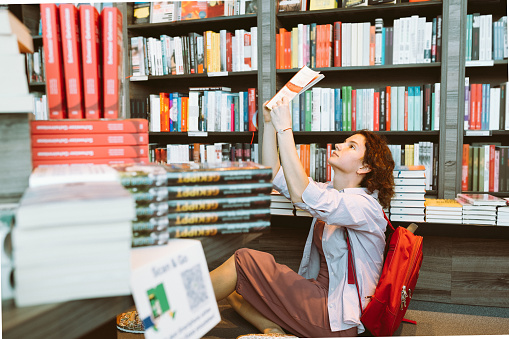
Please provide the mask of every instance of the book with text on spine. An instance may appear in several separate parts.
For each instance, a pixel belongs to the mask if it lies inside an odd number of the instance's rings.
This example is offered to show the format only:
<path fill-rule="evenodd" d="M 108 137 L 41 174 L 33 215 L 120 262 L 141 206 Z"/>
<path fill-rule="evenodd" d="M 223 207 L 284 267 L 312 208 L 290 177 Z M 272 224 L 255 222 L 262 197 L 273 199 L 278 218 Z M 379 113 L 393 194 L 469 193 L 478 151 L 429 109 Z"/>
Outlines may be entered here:
<path fill-rule="evenodd" d="M 431 211 L 462 211 L 462 205 L 455 200 L 453 199 L 433 199 L 427 198 L 425 201 L 426 211 L 430 210 Z"/>
<path fill-rule="evenodd" d="M 285 97 L 290 101 L 295 97 L 299 95 L 311 87 L 324 78 L 324 75 L 311 69 L 307 66 L 303 66 L 276 94 L 266 105 L 266 106 L 270 111 L 274 105 Z"/>
<path fill-rule="evenodd" d="M 51 160 L 41 159 L 43 160 L 32 160 L 33 168 L 40 167 L 49 167 L 72 166 L 92 165 L 97 164 L 115 165 L 136 164 L 149 164 L 149 158 L 145 156 L 145 157 L 118 158 L 100 158 L 78 159 L 74 159 L 70 162 L 69 159 Z"/>
<path fill-rule="evenodd" d="M 100 159 L 107 158 L 127 158 L 148 157 L 148 145 L 143 146 L 93 146 L 71 147 L 62 148 L 58 147 L 38 148 L 34 148 L 32 152 L 32 160 L 40 160 L 79 159 L 96 158 Z"/>
<path fill-rule="evenodd" d="M 108 133 L 112 134 L 121 133 L 144 133 L 148 132 L 148 121 L 145 119 L 127 119 L 111 121 L 105 120 L 62 120 L 51 120 L 47 121 L 39 120 L 31 120 L 31 134 L 57 134 L 61 135 L 72 134 L 97 133 Z"/>
<path fill-rule="evenodd" d="M 262 209 L 245 209 L 225 211 L 211 211 L 189 212 L 168 213 L 169 226 L 191 226 L 208 224 L 229 223 L 235 223 L 265 220 L 270 220 L 270 208 L 266 208 Z"/>
<path fill-rule="evenodd" d="M 104 118 L 111 119 L 119 119 L 121 110 L 121 103 L 120 96 L 122 84 L 123 71 L 123 49 L 122 22 L 122 15 L 119 9 L 115 7 L 105 7 L 101 13 L 102 31 L 102 42 L 103 58 L 102 62 L 103 82 L 103 110 Z"/>
<path fill-rule="evenodd" d="M 83 146 L 87 146 L 91 145 L 96 146 L 121 145 L 125 146 L 144 145 L 148 145 L 148 133 L 118 134 L 98 134 L 92 133 L 90 134 L 71 134 L 67 135 L 55 134 L 44 135 L 34 134 L 31 137 L 32 147 L 62 147 Z"/>
<path fill-rule="evenodd" d="M 170 238 L 185 238 L 209 236 L 214 236 L 222 234 L 245 233 L 260 232 L 268 230 L 270 227 L 270 220 L 260 220 L 251 222 L 227 223 L 190 226 L 177 226 L 169 227 Z"/>

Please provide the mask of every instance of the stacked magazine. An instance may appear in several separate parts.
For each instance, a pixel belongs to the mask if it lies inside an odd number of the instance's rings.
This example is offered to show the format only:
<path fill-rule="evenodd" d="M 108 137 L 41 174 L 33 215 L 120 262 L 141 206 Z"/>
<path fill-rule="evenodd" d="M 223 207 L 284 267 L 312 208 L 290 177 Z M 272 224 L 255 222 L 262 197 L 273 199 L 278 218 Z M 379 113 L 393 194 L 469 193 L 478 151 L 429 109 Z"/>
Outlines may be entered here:
<path fill-rule="evenodd" d="M 390 216 L 390 221 L 420 222 L 424 222 L 425 212 L 425 192 L 426 179 L 425 175 L 426 171 L 424 165 L 420 165 L 416 166 L 396 166 L 393 172 L 395 185 L 395 193 L 391 201 Z"/>
<path fill-rule="evenodd" d="M 425 203 L 426 222 L 437 223 L 447 223 L 462 224 L 462 205 L 453 199 L 432 199 L 426 198 Z"/>
<path fill-rule="evenodd" d="M 506 201 L 502 199 L 489 194 L 468 194 L 464 193 L 462 194 L 458 194 L 456 200 L 463 206 L 463 212 L 462 216 L 464 224 L 493 225 L 497 225 L 497 207 L 506 206 Z"/>

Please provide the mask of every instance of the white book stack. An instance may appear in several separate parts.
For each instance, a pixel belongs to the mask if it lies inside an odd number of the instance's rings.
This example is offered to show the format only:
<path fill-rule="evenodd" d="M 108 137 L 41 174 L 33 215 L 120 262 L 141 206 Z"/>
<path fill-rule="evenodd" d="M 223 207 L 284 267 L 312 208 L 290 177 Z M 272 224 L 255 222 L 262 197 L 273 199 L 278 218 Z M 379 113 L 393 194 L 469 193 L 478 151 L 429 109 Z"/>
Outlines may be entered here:
<path fill-rule="evenodd" d="M 507 206 L 499 206 L 497 209 L 497 225 L 502 226 L 509 226 L 509 198 L 504 198 L 508 204 Z"/>
<path fill-rule="evenodd" d="M 271 215 L 284 215 L 305 216 L 310 216 L 312 215 L 308 212 L 294 206 L 291 201 L 277 191 L 273 190 L 271 194 L 271 203 L 270 207 Z"/>
<path fill-rule="evenodd" d="M 15 299 L 17 307 L 82 299 L 126 295 L 130 294 L 129 284 L 131 239 L 131 222 L 135 214 L 134 200 L 128 191 L 116 180 L 116 171 L 110 168 L 115 174 L 111 181 L 97 181 L 93 178 L 86 179 L 87 175 L 81 176 L 86 182 L 80 181 L 80 176 L 76 176 L 74 182 L 67 180 L 73 176 L 67 172 L 65 183 L 54 183 L 54 173 L 39 173 L 37 168 L 34 172 L 41 177 L 48 175 L 47 185 L 43 185 L 43 180 L 36 180 L 39 184 L 26 190 L 21 200 L 12 234 L 13 253 L 15 272 Z M 112 175 L 108 170 L 97 174 L 97 178 Z M 79 166 L 79 171 L 84 172 L 84 167 Z"/>
<path fill-rule="evenodd" d="M 390 221 L 419 222 L 424 222 L 425 212 L 425 191 L 426 183 L 425 168 L 422 164 L 418 166 L 402 166 L 396 167 L 394 171 L 395 193 L 391 201 L 390 216 Z"/>
<path fill-rule="evenodd" d="M 426 199 L 425 201 L 426 211 L 426 222 L 435 223 L 447 223 L 462 224 L 462 205 L 453 199 Z"/>
<path fill-rule="evenodd" d="M 504 200 L 489 194 L 458 194 L 456 200 L 463 206 L 463 214 L 462 216 L 464 224 L 492 225 L 496 225 L 497 221 L 497 206 L 505 206 L 506 204 Z"/>

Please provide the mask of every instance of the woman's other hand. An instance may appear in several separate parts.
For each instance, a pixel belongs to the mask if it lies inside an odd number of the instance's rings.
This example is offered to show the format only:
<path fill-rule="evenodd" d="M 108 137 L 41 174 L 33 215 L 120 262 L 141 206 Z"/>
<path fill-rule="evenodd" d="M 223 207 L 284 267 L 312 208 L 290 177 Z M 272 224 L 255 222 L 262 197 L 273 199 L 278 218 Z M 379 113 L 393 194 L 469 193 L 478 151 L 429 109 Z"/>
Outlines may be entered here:
<path fill-rule="evenodd" d="M 271 111 L 270 110 L 270 115 L 272 123 L 277 131 L 280 130 L 284 130 L 292 127 L 292 119 L 289 106 L 289 100 L 285 97 L 281 100 L 276 102 Z M 265 111 L 264 114 L 265 116 Z"/>
<path fill-rule="evenodd" d="M 270 111 L 266 106 L 269 101 L 266 101 L 263 105 L 263 110 L 264 122 L 267 123 L 271 122 L 271 116 Z"/>

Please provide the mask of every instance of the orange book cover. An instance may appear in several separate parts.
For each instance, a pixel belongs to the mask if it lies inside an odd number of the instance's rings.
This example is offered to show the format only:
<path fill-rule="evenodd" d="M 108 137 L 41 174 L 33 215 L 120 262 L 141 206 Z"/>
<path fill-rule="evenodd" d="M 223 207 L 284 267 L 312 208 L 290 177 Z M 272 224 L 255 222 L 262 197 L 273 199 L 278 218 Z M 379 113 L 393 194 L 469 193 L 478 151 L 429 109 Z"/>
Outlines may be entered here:
<path fill-rule="evenodd" d="M 468 189 L 468 182 L 469 178 L 468 173 L 469 155 L 469 151 L 470 145 L 468 144 L 463 144 L 462 166 L 462 191 L 467 191 Z"/>
<path fill-rule="evenodd" d="M 64 81 L 64 71 L 62 67 L 62 54 L 60 28 L 59 13 L 59 8 L 54 4 L 48 4 L 44 3 L 40 5 L 41 15 L 41 20 L 43 35 L 43 44 L 45 48 L 44 57 L 47 88 L 46 95 L 47 93 L 48 111 L 49 119 L 63 119 L 67 118 L 67 108 Z"/>
<path fill-rule="evenodd" d="M 285 32 L 286 37 L 285 38 L 285 68 L 287 69 L 291 69 L 291 45 L 291 31 L 286 31 L 288 32 Z"/>
<path fill-rule="evenodd" d="M 286 68 L 285 64 L 286 48 L 286 42 L 285 44 L 286 36 L 286 29 L 280 27 L 279 51 L 279 55 L 280 59 L 279 61 L 280 69 L 284 69 Z"/>
<path fill-rule="evenodd" d="M 61 147 L 86 146 L 92 145 L 96 146 L 117 145 L 125 145 L 123 146 L 132 145 L 148 145 L 148 133 L 118 134 L 106 134 L 91 133 L 87 134 L 69 134 L 65 135 L 59 134 L 32 134 L 31 136 L 32 148 L 45 147 Z"/>
<path fill-rule="evenodd" d="M 123 76 L 123 56 L 122 15 L 119 9 L 115 7 L 106 7 L 101 11 L 102 33 L 102 39 L 103 43 L 102 47 L 103 55 L 102 67 L 103 77 L 103 106 L 104 118 L 113 119 L 117 119 L 121 116 L 120 107 L 121 77 Z"/>
<path fill-rule="evenodd" d="M 81 49 L 79 26 L 78 10 L 74 4 L 60 4 L 60 19 L 62 50 L 62 54 L 64 73 L 64 79 L 66 91 L 67 110 L 69 119 L 84 119 L 83 101 L 82 72 Z"/>
<path fill-rule="evenodd" d="M 208 7 L 207 5 L 208 1 L 181 1 L 181 20 L 187 20 L 202 19 L 207 18 L 207 13 Z"/>
<path fill-rule="evenodd" d="M 480 130 L 482 125 L 482 117 L 481 119 L 482 111 L 482 100 L 483 96 L 482 89 L 482 84 L 474 84 L 477 88 L 476 93 L 476 101 L 475 114 L 476 112 L 475 121 L 475 125 L 477 130 Z"/>
<path fill-rule="evenodd" d="M 281 69 L 280 64 L 281 55 L 280 57 L 281 50 L 280 45 L 280 35 L 278 32 L 276 35 L 276 69 Z"/>
<path fill-rule="evenodd" d="M 331 166 L 328 162 L 328 160 L 330 157 L 332 153 L 332 144 L 330 143 L 328 143 L 326 147 L 326 153 L 327 151 L 326 157 L 326 161 L 327 175 L 326 179 L 327 181 L 331 181 L 332 179 L 332 170 Z"/>
<path fill-rule="evenodd" d="M 316 67 L 320 68 L 323 67 L 323 32 L 322 34 L 323 29 L 323 25 L 317 25 L 316 28 Z"/>
<path fill-rule="evenodd" d="M 183 132 L 187 132 L 188 130 L 188 107 L 189 97 L 182 97 L 181 102 L 182 107 L 181 118 L 181 131 Z"/>
<path fill-rule="evenodd" d="M 306 165 L 305 144 L 300 144 L 299 147 L 299 155 L 300 161 L 304 170 L 306 173 L 307 175 L 306 169 Z"/>
<path fill-rule="evenodd" d="M 304 146 L 305 164 L 305 170 L 308 177 L 310 176 L 310 144 L 305 144 Z"/>
<path fill-rule="evenodd" d="M 477 88 L 476 84 L 471 84 L 470 87 L 470 115 L 469 120 L 470 118 L 469 125 L 469 129 L 473 130 L 476 129 L 475 121 L 476 117 L 476 110 L 477 104 L 476 106 L 477 93 L 476 95 Z"/>
<path fill-rule="evenodd" d="M 148 132 L 148 121 L 145 119 L 124 119 L 112 121 L 104 120 L 64 120 L 31 120 L 31 134 L 58 134 L 62 135 L 69 134 L 100 133 L 108 133 L 112 134 L 125 133 L 141 133 Z"/>
<path fill-rule="evenodd" d="M 211 1 L 207 1 L 207 13 L 206 17 L 209 18 L 223 16 L 224 14 L 225 1 L 217 1 L 213 0 Z"/>
<path fill-rule="evenodd" d="M 406 89 L 404 93 L 404 131 L 408 131 L 408 89 Z"/>
<path fill-rule="evenodd" d="M 160 128 L 161 132 L 168 132 L 170 131 L 169 127 L 169 119 L 170 121 L 169 112 L 169 93 L 163 93 L 163 92 L 159 94 L 160 98 Z"/>
<path fill-rule="evenodd" d="M 386 98 L 385 102 L 386 122 L 386 131 L 390 131 L 391 129 L 391 86 L 386 86 Z"/>
<path fill-rule="evenodd" d="M 101 100 L 102 92 L 101 85 L 100 64 L 101 60 L 99 30 L 99 14 L 96 8 L 91 5 L 81 4 L 79 8 L 80 18 L 81 46 L 82 54 L 83 84 L 85 118 L 90 119 L 97 119 L 102 118 L 102 109 Z"/>
<path fill-rule="evenodd" d="M 370 36 L 369 61 L 369 65 L 375 65 L 375 50 L 376 40 L 375 31 L 375 27 L 376 26 L 372 25 L 370 27 Z"/>
<path fill-rule="evenodd" d="M 149 158 L 145 156 L 144 157 L 122 158 L 106 158 L 74 159 L 46 160 L 33 160 L 32 164 L 35 170 L 36 167 L 49 167 L 66 165 L 73 166 L 71 165 L 96 164 L 116 165 L 127 164 L 149 164 Z"/>
<path fill-rule="evenodd" d="M 206 53 L 205 55 L 206 59 L 205 58 L 206 70 L 208 72 L 213 72 L 214 70 L 213 66 L 212 65 L 213 60 L 212 47 L 212 40 L 213 32 L 211 31 L 206 31 L 204 34 L 204 41 L 205 47 L 204 49 Z"/>
<path fill-rule="evenodd" d="M 32 160 L 41 160 L 45 159 L 48 160 L 71 159 L 106 158 L 127 158 L 148 157 L 148 145 L 141 145 L 137 146 L 91 146 L 71 147 L 61 148 L 63 147 L 32 148 Z"/>

